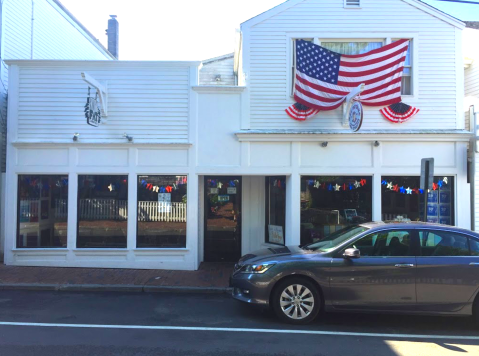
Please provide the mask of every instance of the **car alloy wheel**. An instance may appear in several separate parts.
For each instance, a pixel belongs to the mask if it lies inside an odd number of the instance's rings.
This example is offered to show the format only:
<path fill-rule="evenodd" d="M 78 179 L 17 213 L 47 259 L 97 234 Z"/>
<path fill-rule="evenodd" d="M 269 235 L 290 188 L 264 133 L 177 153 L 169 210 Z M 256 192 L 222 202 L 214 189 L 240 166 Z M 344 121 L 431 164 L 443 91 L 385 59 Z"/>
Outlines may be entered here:
<path fill-rule="evenodd" d="M 316 285 L 311 281 L 305 278 L 298 276 L 293 276 L 278 282 L 273 291 L 271 297 L 271 306 L 278 317 L 282 320 L 289 323 L 300 325 L 309 323 L 316 318 L 321 308 L 322 303 L 320 291 Z"/>
<path fill-rule="evenodd" d="M 314 297 L 312 293 L 308 288 L 303 285 L 299 284 L 294 284 L 289 286 L 284 289 L 281 295 L 281 299 L 280 303 L 283 313 L 290 318 L 295 320 L 299 320 L 307 318 L 312 312 L 314 308 L 315 302 Z"/>

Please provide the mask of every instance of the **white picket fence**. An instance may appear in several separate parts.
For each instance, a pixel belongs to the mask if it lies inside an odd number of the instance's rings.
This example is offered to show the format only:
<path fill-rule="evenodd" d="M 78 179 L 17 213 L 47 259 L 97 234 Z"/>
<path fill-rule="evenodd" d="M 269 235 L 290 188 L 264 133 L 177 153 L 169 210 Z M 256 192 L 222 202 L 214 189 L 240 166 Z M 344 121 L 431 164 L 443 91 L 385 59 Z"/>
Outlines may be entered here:
<path fill-rule="evenodd" d="M 165 202 L 145 201 L 139 201 L 138 204 L 138 221 L 153 222 L 153 221 L 160 222 L 186 222 L 186 214 L 187 204 L 174 202 L 174 203 Z"/>
<path fill-rule="evenodd" d="M 127 201 L 123 200 L 101 199 L 81 199 L 79 208 L 80 210 L 80 219 L 85 220 L 126 220 L 128 215 L 127 205 Z M 138 215 L 139 221 L 150 222 L 186 222 L 186 215 L 187 203 L 173 203 L 149 201 L 140 201 L 138 204 Z M 23 221 L 38 217 L 40 206 L 40 201 L 36 200 L 20 200 L 20 214 Z M 67 200 L 63 199 L 55 199 L 55 208 L 53 212 L 55 219 L 60 220 L 67 220 Z"/>

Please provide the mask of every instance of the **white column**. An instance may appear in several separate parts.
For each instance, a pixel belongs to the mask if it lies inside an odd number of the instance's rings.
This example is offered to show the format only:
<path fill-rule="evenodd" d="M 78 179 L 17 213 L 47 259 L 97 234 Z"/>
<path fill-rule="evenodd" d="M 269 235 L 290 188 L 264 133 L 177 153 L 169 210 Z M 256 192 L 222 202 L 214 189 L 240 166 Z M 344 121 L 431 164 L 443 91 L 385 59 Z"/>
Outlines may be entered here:
<path fill-rule="evenodd" d="M 382 147 L 380 142 L 380 146 L 376 147 L 374 145 L 372 146 L 373 154 L 373 163 L 374 171 L 372 181 L 372 221 L 382 221 L 382 195 L 381 176 L 382 178 L 381 169 L 381 157 Z"/>
<path fill-rule="evenodd" d="M 76 249 L 77 233 L 78 202 L 78 173 L 70 173 L 68 180 L 68 205 L 67 228 L 67 246 L 68 250 Z"/>
<path fill-rule="evenodd" d="M 471 228 L 471 203 L 470 184 L 467 183 L 467 148 L 466 143 L 458 142 L 456 145 L 456 158 L 458 171 L 455 186 L 456 192 L 455 196 L 456 214 L 455 225 L 462 228 L 469 229 Z M 437 174 L 435 175 L 440 177 L 442 176 Z"/>
<path fill-rule="evenodd" d="M 137 187 L 138 178 L 136 173 L 128 173 L 128 209 L 127 232 L 127 249 L 132 250 L 136 248 L 137 244 L 137 192 L 138 194 Z"/>
<path fill-rule="evenodd" d="M 300 245 L 300 225 L 301 221 L 300 206 L 300 188 L 301 190 L 300 181 L 300 176 L 298 173 L 294 173 L 290 176 L 286 177 L 286 222 L 285 245 Z"/>
<path fill-rule="evenodd" d="M 198 250 L 199 246 L 198 235 L 198 223 L 199 215 L 198 211 L 199 205 L 199 180 L 198 175 L 193 173 L 188 175 L 187 190 L 187 220 L 186 247 L 190 252 L 193 257 L 193 268 L 197 270 L 198 264 Z"/>

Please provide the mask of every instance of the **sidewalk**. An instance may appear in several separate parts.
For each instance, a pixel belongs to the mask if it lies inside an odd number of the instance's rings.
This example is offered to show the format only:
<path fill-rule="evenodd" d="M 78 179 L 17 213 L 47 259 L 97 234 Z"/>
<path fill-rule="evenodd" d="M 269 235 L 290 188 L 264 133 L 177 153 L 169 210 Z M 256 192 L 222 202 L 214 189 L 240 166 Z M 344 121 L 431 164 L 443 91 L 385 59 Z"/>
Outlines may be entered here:
<path fill-rule="evenodd" d="M 35 267 L 25 267 L 0 265 L 0 289 L 56 290 L 65 291 L 119 291 L 142 292 L 165 292 L 170 291 L 224 293 L 229 291 L 228 280 L 234 265 L 230 263 L 202 263 L 198 271 L 148 270 L 119 269 L 81 268 Z"/>

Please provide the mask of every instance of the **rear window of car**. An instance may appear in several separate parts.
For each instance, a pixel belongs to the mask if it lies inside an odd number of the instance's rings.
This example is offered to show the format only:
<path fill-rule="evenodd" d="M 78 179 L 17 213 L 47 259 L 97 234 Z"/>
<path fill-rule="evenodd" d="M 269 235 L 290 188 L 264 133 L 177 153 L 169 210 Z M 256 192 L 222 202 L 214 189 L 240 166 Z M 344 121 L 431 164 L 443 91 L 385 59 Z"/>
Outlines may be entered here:
<path fill-rule="evenodd" d="M 456 232 L 437 230 L 419 230 L 421 256 L 479 256 L 479 242 L 474 238 Z"/>

